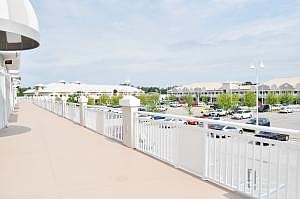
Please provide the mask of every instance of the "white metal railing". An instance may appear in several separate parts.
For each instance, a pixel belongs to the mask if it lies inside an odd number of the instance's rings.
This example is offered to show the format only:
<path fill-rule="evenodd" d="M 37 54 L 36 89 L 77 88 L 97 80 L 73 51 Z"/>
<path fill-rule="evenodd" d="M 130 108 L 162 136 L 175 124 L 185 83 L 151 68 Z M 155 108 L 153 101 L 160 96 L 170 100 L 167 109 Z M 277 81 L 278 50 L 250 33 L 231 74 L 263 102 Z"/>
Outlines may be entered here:
<path fill-rule="evenodd" d="M 134 148 L 169 164 L 198 176 L 209 181 L 256 198 L 261 198 L 296 199 L 300 198 L 300 143 L 292 141 L 281 141 L 268 139 L 257 137 L 250 133 L 239 134 L 239 129 L 241 128 L 253 130 L 287 134 L 291 136 L 299 136 L 299 131 L 295 130 L 279 128 L 267 127 L 231 122 L 181 116 L 143 112 L 138 112 L 132 121 L 135 125 L 134 132 Z M 106 107 L 94 106 L 81 107 L 76 104 L 67 104 L 62 110 L 62 116 L 81 124 L 81 118 L 82 110 L 84 111 L 84 123 L 83 125 L 101 134 L 118 141 L 123 142 L 124 134 L 123 120 L 129 118 L 124 118 L 124 115 L 120 109 L 114 109 Z M 55 108 L 57 104 L 46 100 L 34 100 L 34 103 L 56 113 L 60 113 L 60 109 Z M 236 128 L 236 130 L 222 131 L 210 128 L 213 124 L 217 124 Z M 163 120 L 155 120 L 150 117 L 156 115 L 171 119 L 169 121 Z M 198 125 L 186 125 L 187 120 L 193 120 L 198 122 Z"/>
<path fill-rule="evenodd" d="M 112 138 L 121 142 L 123 141 L 123 115 L 121 112 L 117 111 L 109 110 L 111 111 L 104 111 L 104 135 L 108 136 L 108 137 Z"/>
<path fill-rule="evenodd" d="M 231 131 L 220 131 L 207 128 L 213 124 L 220 124 L 238 128 L 243 128 L 278 133 L 283 133 L 295 136 L 299 135 L 299 131 L 278 128 L 266 127 L 229 122 L 187 117 L 174 115 L 156 114 L 144 112 L 139 112 L 136 123 L 136 134 L 135 143 L 136 149 L 186 171 L 220 185 L 256 198 L 284 198 L 288 199 L 293 198 L 297 199 L 300 198 L 300 144 L 292 141 L 280 141 L 256 137 L 250 134 L 239 134 L 239 130 Z M 150 116 L 157 115 L 172 119 L 168 122 L 161 120 L 154 120 L 144 116 L 146 115 Z M 188 118 L 199 122 L 199 125 L 185 125 L 184 123 Z"/>
<path fill-rule="evenodd" d="M 80 109 L 79 104 L 73 103 L 66 103 L 64 111 L 64 117 L 76 123 L 80 123 Z"/>

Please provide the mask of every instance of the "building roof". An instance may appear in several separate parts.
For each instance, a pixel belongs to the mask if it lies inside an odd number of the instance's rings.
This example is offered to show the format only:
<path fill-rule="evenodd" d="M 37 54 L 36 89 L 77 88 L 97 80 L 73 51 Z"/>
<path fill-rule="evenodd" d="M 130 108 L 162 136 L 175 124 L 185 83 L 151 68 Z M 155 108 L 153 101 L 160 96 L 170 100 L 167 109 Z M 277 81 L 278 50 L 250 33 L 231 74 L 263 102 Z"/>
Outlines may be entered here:
<path fill-rule="evenodd" d="M 264 83 L 264 84 L 268 86 L 272 89 L 279 89 L 277 88 L 283 87 L 288 84 L 295 88 L 296 88 L 300 89 L 300 77 L 287 77 L 285 78 L 275 78 L 268 81 Z"/>
<path fill-rule="evenodd" d="M 198 83 L 194 83 L 181 86 L 174 88 L 177 92 L 192 92 L 198 90 L 218 90 L 222 87 L 222 83 L 216 82 L 196 82 Z"/>
<path fill-rule="evenodd" d="M 114 85 L 101 85 L 81 84 L 77 82 L 75 83 L 68 83 L 64 81 L 59 81 L 61 82 L 51 83 L 47 85 L 39 84 L 37 85 L 43 85 L 43 88 L 39 89 L 39 93 L 74 93 L 78 92 L 89 93 L 112 93 L 116 90 L 119 93 L 139 93 L 143 92 L 142 90 L 132 87 L 128 86 Z M 28 93 L 32 93 L 31 89 Z M 34 94 L 34 89 L 33 92 Z"/>

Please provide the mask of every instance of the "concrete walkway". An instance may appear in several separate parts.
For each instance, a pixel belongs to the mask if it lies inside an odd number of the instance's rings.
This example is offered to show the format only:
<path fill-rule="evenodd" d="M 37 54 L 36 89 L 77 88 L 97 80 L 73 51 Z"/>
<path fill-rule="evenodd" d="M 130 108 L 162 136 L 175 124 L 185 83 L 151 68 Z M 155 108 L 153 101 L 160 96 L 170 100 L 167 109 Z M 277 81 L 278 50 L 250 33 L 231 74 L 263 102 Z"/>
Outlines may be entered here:
<path fill-rule="evenodd" d="M 244 198 L 239 195 L 206 182 L 173 168 L 134 150 L 129 149 L 102 136 L 31 104 L 22 103 L 16 111 L 11 115 L 9 128 L 0 130 L 0 199 L 7 199 L 106 199 L 120 198 L 137 199 L 148 199 L 170 198 L 174 199 L 225 198 Z"/>

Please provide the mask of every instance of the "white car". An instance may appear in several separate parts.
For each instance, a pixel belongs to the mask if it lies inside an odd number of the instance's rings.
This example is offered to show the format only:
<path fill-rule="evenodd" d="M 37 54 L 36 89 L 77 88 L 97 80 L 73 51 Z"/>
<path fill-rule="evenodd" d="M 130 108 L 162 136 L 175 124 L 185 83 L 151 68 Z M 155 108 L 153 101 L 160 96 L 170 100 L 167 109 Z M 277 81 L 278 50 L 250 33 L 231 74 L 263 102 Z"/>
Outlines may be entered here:
<path fill-rule="evenodd" d="M 181 124 L 181 125 L 185 124 L 185 121 L 181 119 L 170 118 L 166 118 L 161 124 L 161 127 L 164 128 L 172 128 L 176 127 L 177 124 Z"/>
<path fill-rule="evenodd" d="M 283 106 L 281 107 L 279 112 L 282 113 L 291 113 L 294 111 L 289 107 L 287 106 Z"/>
<path fill-rule="evenodd" d="M 157 110 L 161 112 L 167 111 L 167 107 L 160 105 L 161 106 L 157 106 Z"/>
<path fill-rule="evenodd" d="M 171 102 L 170 105 L 170 107 L 175 107 L 173 108 L 180 107 L 181 107 L 181 104 L 178 102 Z"/>
<path fill-rule="evenodd" d="M 220 131 L 222 131 L 228 133 L 239 134 L 237 133 L 242 134 L 243 134 L 243 130 L 241 128 L 237 127 L 224 125 L 216 124 L 212 124 L 208 127 L 210 128 L 209 133 L 211 137 L 220 138 L 220 137 L 222 138 L 231 137 L 231 136 L 227 134 L 225 135 L 220 133 Z M 217 135 L 214 135 L 215 134 Z"/>
<path fill-rule="evenodd" d="M 210 111 L 210 116 L 214 116 L 217 117 L 222 116 L 226 116 L 227 115 L 227 111 L 226 111 L 222 109 L 217 109 L 215 110 L 211 112 Z"/>
<path fill-rule="evenodd" d="M 240 110 L 233 114 L 232 118 L 235 119 L 241 119 L 252 118 L 252 116 L 253 116 L 251 111 L 249 110 Z"/>

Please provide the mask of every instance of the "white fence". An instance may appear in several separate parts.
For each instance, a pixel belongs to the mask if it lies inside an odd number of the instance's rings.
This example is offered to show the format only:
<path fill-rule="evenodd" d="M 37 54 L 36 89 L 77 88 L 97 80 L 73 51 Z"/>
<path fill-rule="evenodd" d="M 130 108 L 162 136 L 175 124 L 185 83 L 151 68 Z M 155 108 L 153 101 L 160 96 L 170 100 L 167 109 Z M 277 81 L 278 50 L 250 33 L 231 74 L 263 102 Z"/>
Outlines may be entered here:
<path fill-rule="evenodd" d="M 98 133 L 108 137 L 114 140 L 121 142 L 123 141 L 123 120 L 122 111 L 119 109 L 111 108 L 100 106 L 86 106 L 82 107 L 78 104 L 72 103 L 65 103 L 54 101 L 50 99 L 44 98 L 19 98 L 24 101 L 31 102 L 38 106 L 48 110 L 58 115 L 68 119 L 74 122 L 82 125 Z"/>
<path fill-rule="evenodd" d="M 174 115 L 158 114 L 143 112 L 138 112 L 134 117 L 133 125 L 134 147 L 138 150 L 176 167 L 191 173 L 204 179 L 235 191 L 237 191 L 255 198 L 300 199 L 300 143 L 292 141 L 280 141 L 257 137 L 250 133 L 239 134 L 241 128 L 268 132 L 290 134 L 288 135 L 299 136 L 299 131 L 295 130 L 267 127 L 222 121 L 194 118 Z M 124 114 L 118 109 L 96 106 L 79 106 L 76 104 L 66 104 L 64 108 L 58 108 L 62 104 L 47 102 L 40 100 L 35 100 L 34 103 L 62 116 L 93 130 L 99 133 L 122 143 L 128 134 L 124 134 L 125 129 L 122 123 L 129 118 L 124 118 Z M 229 130 L 215 130 L 210 127 L 216 124 L 227 126 Z M 155 120 L 150 117 L 155 115 L 164 117 L 170 120 Z M 186 120 L 193 120 L 198 122 L 198 125 L 186 125 Z"/>
<path fill-rule="evenodd" d="M 300 144 L 295 142 L 287 141 L 280 141 L 256 137 L 250 134 L 238 134 L 239 130 L 233 131 L 221 131 L 207 128 L 213 124 L 217 124 L 239 128 L 241 127 L 261 131 L 286 133 L 295 135 L 299 131 L 267 127 L 258 127 L 251 125 L 240 124 L 228 122 L 194 118 L 192 119 L 198 121 L 200 125 L 185 125 L 182 121 L 192 118 L 169 115 L 160 115 L 174 120 L 165 121 L 163 120 L 155 120 L 145 117 L 138 117 L 136 124 L 136 149 L 183 170 L 220 185 L 256 198 L 277 198 L 296 199 L 300 198 Z M 140 112 L 140 115 L 153 115 L 153 113 Z"/>

